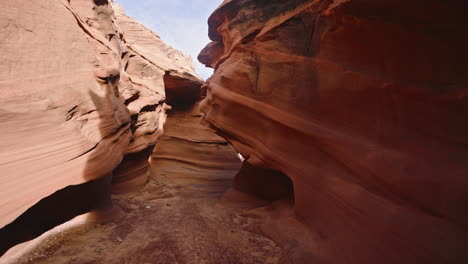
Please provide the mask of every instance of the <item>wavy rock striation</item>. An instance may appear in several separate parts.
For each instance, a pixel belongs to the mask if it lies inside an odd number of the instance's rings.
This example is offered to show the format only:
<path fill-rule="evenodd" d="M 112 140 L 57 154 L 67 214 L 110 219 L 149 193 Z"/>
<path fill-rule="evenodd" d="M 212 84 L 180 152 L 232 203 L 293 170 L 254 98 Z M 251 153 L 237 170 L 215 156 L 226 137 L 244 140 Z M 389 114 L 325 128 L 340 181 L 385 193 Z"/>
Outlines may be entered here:
<path fill-rule="evenodd" d="M 200 124 L 200 116 L 198 104 L 193 104 L 190 106 L 187 105 L 181 108 L 174 107 L 170 113 L 168 121 L 165 127 L 165 133 L 158 142 L 152 155 L 151 160 L 154 168 L 159 171 L 167 170 L 180 171 L 187 170 L 192 173 L 180 172 L 184 176 L 184 180 L 191 182 L 197 180 L 199 174 L 213 175 L 214 178 L 221 178 L 213 181 L 213 185 L 220 185 L 225 188 L 230 185 L 233 176 L 240 168 L 241 163 L 236 153 L 225 139 L 211 132 L 207 127 Z M 223 181 L 223 174 L 227 175 Z M 181 164 L 185 164 L 181 169 Z"/>
<path fill-rule="evenodd" d="M 203 120 L 224 137 L 245 157 L 247 162 L 238 176 L 236 187 L 253 193 L 265 194 L 265 190 L 252 190 L 253 186 L 276 189 L 278 194 L 287 193 L 289 187 L 282 190 L 277 186 L 289 184 L 281 175 L 287 175 L 294 185 L 294 216 L 306 225 L 309 239 L 307 263 L 377 263 L 466 263 L 468 259 L 468 161 L 468 85 L 468 37 L 460 32 L 468 31 L 467 5 L 458 1 L 419 1 L 316 0 L 280 1 L 226 0 L 209 18 L 211 43 L 199 54 L 199 60 L 216 70 L 204 87 L 208 94 L 202 104 Z M 258 183 L 267 180 L 261 170 L 267 170 L 274 182 L 270 188 Z"/>
<path fill-rule="evenodd" d="M 125 96 L 125 103 L 130 111 L 131 117 L 133 121 L 132 128 L 133 135 L 122 162 L 114 172 L 113 187 L 113 192 L 128 192 L 139 188 L 147 181 L 149 174 L 149 165 L 148 161 L 157 140 L 162 134 L 163 125 L 166 119 L 165 111 L 168 107 L 164 102 L 174 105 L 174 98 L 192 95 L 198 99 L 199 92 L 202 81 L 195 72 L 192 59 L 164 43 L 157 34 L 148 29 L 135 20 L 126 16 L 118 5 L 112 4 L 115 11 L 115 22 L 120 28 L 116 33 L 123 32 L 126 49 L 122 52 L 125 64 L 124 69 L 128 76 L 127 81 L 122 84 L 122 92 Z M 182 91 L 174 96 L 172 91 Z M 176 84 L 171 80 L 180 80 Z"/>
<path fill-rule="evenodd" d="M 174 78 L 184 80 L 176 84 L 171 84 L 171 89 L 198 89 L 202 81 L 195 73 L 191 59 L 162 42 L 158 35 L 126 16 L 121 8 L 111 1 L 72 0 L 40 1 L 21 0 L 2 3 L 0 22 L 0 113 L 2 139 L 0 143 L 0 230 L 42 199 L 71 185 L 78 185 L 107 177 L 106 184 L 110 184 L 111 177 L 115 192 L 130 191 L 145 184 L 148 174 L 148 159 L 157 140 L 161 135 L 166 116 L 165 79 Z M 43 213 L 50 216 L 42 221 L 51 221 L 62 212 L 52 210 Z M 89 195 L 81 193 L 78 187 L 73 189 L 76 195 Z M 61 201 L 63 208 L 67 208 L 66 201 Z M 107 187 L 102 187 L 103 192 L 108 193 Z M 86 211 L 96 206 L 91 204 Z M 64 197 L 63 192 L 56 197 Z"/>

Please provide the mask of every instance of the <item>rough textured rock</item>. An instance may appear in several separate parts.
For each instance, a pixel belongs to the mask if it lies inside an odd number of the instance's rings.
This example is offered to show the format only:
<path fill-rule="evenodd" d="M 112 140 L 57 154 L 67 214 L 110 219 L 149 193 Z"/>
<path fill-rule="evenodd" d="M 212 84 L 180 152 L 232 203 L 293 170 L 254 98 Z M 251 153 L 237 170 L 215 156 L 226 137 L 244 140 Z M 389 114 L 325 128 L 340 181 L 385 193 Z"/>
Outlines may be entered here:
<path fill-rule="evenodd" d="M 203 120 L 234 145 L 251 166 L 279 171 L 290 177 L 294 190 L 294 216 L 307 226 L 309 256 L 292 256 L 305 263 L 370 263 L 466 263 L 468 259 L 468 161 L 468 74 L 468 36 L 462 33 L 468 31 L 467 4 L 460 1 L 317 0 L 279 1 L 230 0 L 223 3 L 209 19 L 211 43 L 199 54 L 199 61 L 216 69 L 206 84 L 207 96 L 202 104 Z M 244 175 L 238 187 L 252 187 Z M 250 177 L 253 184 L 264 179 L 253 173 Z M 281 239 L 277 232 L 271 236 Z"/>
<path fill-rule="evenodd" d="M 0 14 L 0 134 L 2 138 L 0 142 L 0 228 L 10 223 L 32 206 L 44 198 L 71 185 L 79 185 L 96 179 L 111 178 L 114 169 L 113 185 L 116 191 L 126 191 L 146 183 L 148 161 L 151 151 L 161 133 L 166 118 L 165 91 L 165 77 L 180 78 L 197 87 L 201 84 L 200 78 L 195 74 L 191 59 L 163 43 L 157 35 L 125 15 L 119 6 L 109 1 L 75 0 L 38 1 L 22 0 L 3 2 Z M 46 221 L 53 221 L 56 213 L 52 209 Z M 66 208 L 66 200 L 61 203 Z"/>

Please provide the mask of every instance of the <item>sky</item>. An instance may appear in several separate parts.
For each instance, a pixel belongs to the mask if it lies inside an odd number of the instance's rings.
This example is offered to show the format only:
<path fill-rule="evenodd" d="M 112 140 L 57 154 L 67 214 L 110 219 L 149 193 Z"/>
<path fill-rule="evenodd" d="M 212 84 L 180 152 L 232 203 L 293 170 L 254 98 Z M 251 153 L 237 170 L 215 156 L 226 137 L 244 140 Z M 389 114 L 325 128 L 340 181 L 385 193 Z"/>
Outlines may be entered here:
<path fill-rule="evenodd" d="M 223 0 L 124 0 L 114 0 L 114 2 L 122 5 L 127 15 L 138 20 L 138 21 L 158 34 L 164 42 L 192 57 L 196 67 L 196 71 L 204 80 L 212 75 L 212 69 L 206 67 L 198 62 L 197 58 L 198 54 L 210 41 L 208 37 L 208 27 L 207 22 L 208 18 L 211 14 Z"/>

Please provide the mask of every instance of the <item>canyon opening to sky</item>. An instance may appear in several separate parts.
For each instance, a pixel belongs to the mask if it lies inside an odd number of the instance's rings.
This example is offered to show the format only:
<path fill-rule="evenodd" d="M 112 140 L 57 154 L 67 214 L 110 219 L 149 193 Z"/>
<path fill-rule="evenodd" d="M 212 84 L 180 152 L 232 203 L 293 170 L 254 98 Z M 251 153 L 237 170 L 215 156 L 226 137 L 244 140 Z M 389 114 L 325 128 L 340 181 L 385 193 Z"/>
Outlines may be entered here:
<path fill-rule="evenodd" d="M 0 1 L 0 264 L 99 264 L 103 263 L 208 264 L 416 264 L 468 264 L 468 33 L 468 3 L 455 0 L 286 0 L 179 0 L 169 1 L 91 0 Z"/>

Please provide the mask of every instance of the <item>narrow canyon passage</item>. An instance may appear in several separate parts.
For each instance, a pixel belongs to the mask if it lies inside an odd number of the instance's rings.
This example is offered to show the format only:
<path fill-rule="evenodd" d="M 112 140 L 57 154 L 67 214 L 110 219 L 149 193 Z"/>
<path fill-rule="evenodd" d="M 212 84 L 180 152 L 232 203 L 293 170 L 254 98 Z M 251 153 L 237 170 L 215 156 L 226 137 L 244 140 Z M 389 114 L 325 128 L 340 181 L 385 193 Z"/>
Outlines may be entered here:
<path fill-rule="evenodd" d="M 146 187 L 138 192 L 113 197 L 114 202 L 122 211 L 110 220 L 80 226 L 71 230 L 54 231 L 40 246 L 13 263 L 78 263 L 82 264 L 103 263 L 279 263 L 283 250 L 271 240 L 252 231 L 252 227 L 259 218 L 247 210 L 263 203 L 252 199 L 247 200 L 247 207 L 227 201 L 222 195 L 230 187 L 232 179 L 240 167 L 240 161 L 235 153 L 225 140 L 215 135 L 199 123 L 199 115 L 190 111 L 181 113 L 170 113 L 165 128 L 165 133 L 158 143 L 152 158 L 152 171 L 150 180 Z"/>
<path fill-rule="evenodd" d="M 202 77 L 192 56 L 167 44 L 163 36 L 126 14 L 118 0 L 83 0 L 25 1 L 2 1 L 0 14 L 0 264 L 155 264 L 420 264 L 468 264 L 468 252 L 468 38 L 468 15 L 468 1 L 417 0 L 413 1 L 311 0 L 219 0 L 217 9 L 199 13 L 190 7 L 203 7 L 195 1 L 182 1 L 188 12 L 176 7 L 176 23 L 171 23 L 150 9 L 165 10 L 168 1 L 127 1 L 129 6 L 146 10 L 141 22 L 165 32 L 185 32 L 190 46 L 204 39 L 197 31 L 198 26 L 189 19 L 193 14 L 201 18 L 210 41 L 196 58 L 212 72 Z M 164 24 L 151 24 L 147 18 Z"/>

